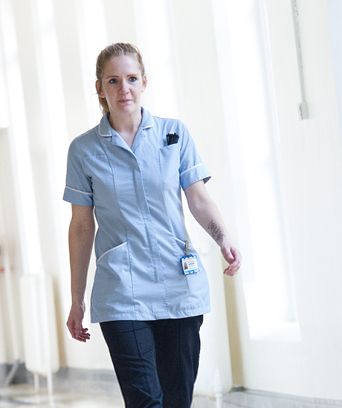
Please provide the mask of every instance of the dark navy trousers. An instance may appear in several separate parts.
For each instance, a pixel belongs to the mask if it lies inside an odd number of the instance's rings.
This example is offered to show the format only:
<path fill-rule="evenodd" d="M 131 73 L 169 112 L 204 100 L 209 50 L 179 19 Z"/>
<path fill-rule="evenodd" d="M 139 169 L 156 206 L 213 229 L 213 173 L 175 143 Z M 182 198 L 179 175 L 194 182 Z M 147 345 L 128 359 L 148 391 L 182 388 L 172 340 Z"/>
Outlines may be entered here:
<path fill-rule="evenodd" d="M 125 402 L 126 408 L 190 408 L 198 369 L 200 349 L 200 340 L 199 333 L 203 320 L 203 315 L 179 319 L 170 319 L 150 321 L 113 321 L 100 323 L 103 334 L 109 350 L 114 367 Z"/>

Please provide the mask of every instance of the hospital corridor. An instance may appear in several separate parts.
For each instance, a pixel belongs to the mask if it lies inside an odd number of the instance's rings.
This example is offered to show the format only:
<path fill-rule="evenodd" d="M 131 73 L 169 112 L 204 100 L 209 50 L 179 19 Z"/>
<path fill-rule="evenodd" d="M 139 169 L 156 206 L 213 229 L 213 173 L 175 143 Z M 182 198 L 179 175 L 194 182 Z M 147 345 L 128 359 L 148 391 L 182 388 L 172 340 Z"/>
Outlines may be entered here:
<path fill-rule="evenodd" d="M 126 309 L 112 320 L 135 320 L 130 316 L 151 316 L 160 319 L 158 298 L 172 321 L 175 309 L 181 318 L 196 317 L 197 305 L 209 298 L 202 286 L 209 287 L 211 310 L 203 307 L 204 320 L 200 330 L 200 355 L 191 408 L 323 408 L 342 407 L 342 56 L 342 0 L 0 0 L 0 408 L 125 408 L 125 403 L 106 343 L 96 316 L 98 303 L 113 308 L 112 293 L 120 298 Z M 113 43 L 135 44 L 144 58 L 146 76 L 141 74 L 141 114 L 140 139 L 130 146 L 122 140 L 112 125 L 113 115 L 100 109 L 100 98 L 113 101 L 119 76 L 109 76 L 108 88 L 101 88 L 95 64 L 101 50 Z M 76 341 L 66 325 L 72 304 L 68 233 L 74 207 L 90 206 L 95 201 L 95 249 L 91 253 L 84 298 L 83 341 Z M 231 277 L 223 273 L 228 266 L 215 223 L 208 234 L 188 209 L 189 187 L 203 179 L 229 233 L 229 240 L 242 254 L 241 269 Z M 79 134 L 94 135 L 100 122 L 111 129 L 81 156 L 78 150 L 70 160 L 69 146 Z M 141 266 L 139 282 L 133 269 L 139 262 L 129 254 L 135 240 L 145 243 L 137 250 L 143 258 L 148 249 L 156 257 Z M 165 130 L 165 146 L 146 136 L 156 131 L 160 118 L 187 130 Z M 142 64 L 137 73 L 130 73 L 127 86 L 134 97 L 118 101 L 127 109 L 134 105 Z M 67 186 L 73 207 L 63 199 L 67 170 L 81 187 Z M 156 219 L 168 232 L 154 242 Z M 156 174 L 150 170 L 155 189 L 146 183 L 144 169 L 157 168 Z M 133 196 L 131 185 L 139 182 L 144 195 Z M 112 224 L 101 218 L 103 208 L 115 218 Z M 110 157 L 101 150 L 105 144 L 119 154 Z M 111 265 L 120 261 L 121 275 L 112 273 Z M 100 288 L 92 283 L 107 271 Z M 107 172 L 108 178 L 95 178 L 96 171 Z M 145 123 L 147 108 L 155 122 Z M 150 154 L 138 154 L 139 142 Z M 174 227 L 175 215 L 186 224 Z M 120 173 L 129 161 L 131 173 Z M 139 295 L 148 300 L 141 307 Z M 109 311 L 101 323 L 111 320 Z M 137 220 L 125 227 L 127 218 Z M 118 191 L 114 199 L 107 191 Z M 174 271 L 162 266 L 174 264 Z M 154 288 L 145 283 L 154 280 Z M 144 213 L 133 212 L 144 207 Z"/>

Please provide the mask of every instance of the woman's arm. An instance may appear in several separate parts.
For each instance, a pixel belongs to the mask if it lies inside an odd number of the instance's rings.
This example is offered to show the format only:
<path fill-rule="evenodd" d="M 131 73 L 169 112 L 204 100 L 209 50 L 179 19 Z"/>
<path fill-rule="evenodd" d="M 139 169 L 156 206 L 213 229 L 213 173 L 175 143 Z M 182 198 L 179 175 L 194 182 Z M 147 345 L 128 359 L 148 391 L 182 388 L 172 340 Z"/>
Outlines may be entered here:
<path fill-rule="evenodd" d="M 188 202 L 189 208 L 194 217 L 197 221 L 212 237 L 219 246 L 220 246 L 222 254 L 229 265 L 225 270 L 224 273 L 230 276 L 233 276 L 237 273 L 241 263 L 242 257 L 238 250 L 232 246 L 229 236 L 219 211 L 216 205 L 210 197 L 205 187 L 203 180 L 197 182 L 192 184 L 185 189 L 185 194 Z"/>
<path fill-rule="evenodd" d="M 83 328 L 82 323 L 85 309 L 84 300 L 84 296 L 86 285 L 87 275 L 92 248 L 95 230 L 95 225 L 93 211 L 93 206 L 84 206 L 72 205 L 72 217 L 69 229 L 69 247 L 70 257 L 71 279 L 71 284 L 72 304 L 67 324 L 67 326 L 73 338 L 84 342 L 90 338 L 87 328 Z"/>

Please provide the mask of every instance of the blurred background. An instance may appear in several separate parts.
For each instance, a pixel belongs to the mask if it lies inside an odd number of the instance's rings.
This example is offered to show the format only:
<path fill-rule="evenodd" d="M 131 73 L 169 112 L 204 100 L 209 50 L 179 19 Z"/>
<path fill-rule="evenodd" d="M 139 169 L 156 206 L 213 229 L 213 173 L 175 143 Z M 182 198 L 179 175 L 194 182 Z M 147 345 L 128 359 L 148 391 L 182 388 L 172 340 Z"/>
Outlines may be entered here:
<path fill-rule="evenodd" d="M 209 273 L 214 311 L 207 316 L 203 329 L 203 350 L 196 395 L 215 397 L 237 388 L 311 398 L 342 400 L 342 278 L 341 255 L 342 229 L 342 160 L 341 137 L 342 115 L 342 3 L 338 0 L 0 0 L 0 382 L 12 382 L 24 370 L 51 379 L 59 373 L 67 378 L 73 373 L 104 374 L 113 368 L 97 324 L 91 326 L 92 340 L 85 345 L 72 340 L 65 327 L 70 305 L 70 281 L 67 234 L 71 213 L 70 205 L 62 201 L 68 147 L 73 138 L 99 123 L 101 115 L 95 90 L 95 60 L 101 49 L 112 42 L 131 42 L 141 49 L 147 70 L 148 86 L 142 105 L 155 115 L 182 119 L 189 128 L 202 158 L 212 174 L 208 189 L 221 211 L 235 244 L 243 254 L 243 266 L 238 276 L 231 278 L 221 276 L 224 266 L 219 250 L 187 213 L 188 229 Z M 93 259 L 90 266 L 86 301 L 88 307 L 95 266 Z M 84 325 L 90 325 L 88 314 Z"/>

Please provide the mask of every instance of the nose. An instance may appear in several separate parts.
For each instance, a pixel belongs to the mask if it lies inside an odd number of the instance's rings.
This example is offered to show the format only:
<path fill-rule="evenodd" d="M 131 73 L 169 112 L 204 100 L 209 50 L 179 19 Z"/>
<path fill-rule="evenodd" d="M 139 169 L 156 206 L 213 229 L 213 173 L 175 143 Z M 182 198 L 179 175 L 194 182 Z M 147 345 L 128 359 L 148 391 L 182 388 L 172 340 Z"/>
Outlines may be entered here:
<path fill-rule="evenodd" d="M 127 94 L 129 90 L 129 86 L 127 82 L 126 81 L 122 81 L 120 92 L 121 90 L 121 94 L 122 93 L 126 95 Z"/>

